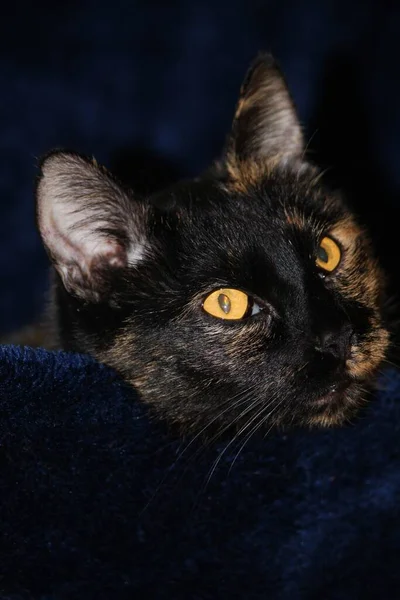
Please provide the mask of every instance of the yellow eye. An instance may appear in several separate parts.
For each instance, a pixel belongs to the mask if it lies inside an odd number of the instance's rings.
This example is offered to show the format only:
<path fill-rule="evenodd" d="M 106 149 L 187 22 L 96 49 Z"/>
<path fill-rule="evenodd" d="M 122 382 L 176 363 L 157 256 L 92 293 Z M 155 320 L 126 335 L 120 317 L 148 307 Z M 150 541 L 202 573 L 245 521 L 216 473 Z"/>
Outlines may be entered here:
<path fill-rule="evenodd" d="M 324 237 L 321 241 L 319 246 L 317 252 L 316 262 L 317 266 L 326 271 L 331 272 L 338 266 L 341 259 L 341 251 L 339 247 L 335 241 L 328 237 Z"/>
<path fill-rule="evenodd" d="M 221 319 L 236 320 L 242 319 L 246 314 L 249 308 L 249 297 L 243 292 L 236 289 L 224 288 L 215 291 L 208 295 L 203 304 L 203 309 L 208 313 L 213 316 Z"/>

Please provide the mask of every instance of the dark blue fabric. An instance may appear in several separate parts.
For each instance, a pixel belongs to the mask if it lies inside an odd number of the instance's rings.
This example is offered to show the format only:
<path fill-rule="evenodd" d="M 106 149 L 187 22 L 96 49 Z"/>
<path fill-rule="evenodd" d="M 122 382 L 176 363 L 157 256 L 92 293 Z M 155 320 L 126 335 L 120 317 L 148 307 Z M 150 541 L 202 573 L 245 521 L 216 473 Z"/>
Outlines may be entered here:
<path fill-rule="evenodd" d="M 84 356 L 0 346 L 0 597 L 10 599 L 109 599 L 140 598 L 209 599 L 236 598 L 241 599 L 328 600 L 397 598 L 400 581 L 399 561 L 400 549 L 400 378 L 389 370 L 381 378 L 382 390 L 354 424 L 343 429 L 311 432 L 271 433 L 264 439 L 250 442 L 234 461 L 239 446 L 229 446 L 212 474 L 213 464 L 227 442 L 206 449 L 178 439 L 150 417 L 136 397 L 111 370 Z"/>
<path fill-rule="evenodd" d="M 360 419 L 342 431 L 271 433 L 266 440 L 250 443 L 228 471 L 239 447 L 228 448 L 207 484 L 209 473 L 223 446 L 205 451 L 178 441 L 153 420 L 113 372 L 86 357 L 9 348 L 0 349 L 0 597 L 15 600 L 149 598 L 329 600 L 399 597 L 398 557 L 400 553 L 399 376 L 391 372 L 384 379 L 386 387 Z M 261 49 L 272 50 L 282 64 L 299 111 L 313 157 L 336 173 L 339 182 L 375 230 L 381 257 L 392 257 L 397 274 L 400 171 L 398 167 L 400 134 L 399 5 L 381 0 L 270 0 L 200 0 L 164 2 L 153 0 L 8 2 L 0 21 L 0 332 L 30 322 L 41 310 L 47 277 L 47 262 L 34 226 L 33 187 L 37 157 L 54 147 L 65 146 L 93 155 L 131 183 L 144 190 L 199 171 L 218 154 L 231 119 L 240 82 L 251 58 Z"/>

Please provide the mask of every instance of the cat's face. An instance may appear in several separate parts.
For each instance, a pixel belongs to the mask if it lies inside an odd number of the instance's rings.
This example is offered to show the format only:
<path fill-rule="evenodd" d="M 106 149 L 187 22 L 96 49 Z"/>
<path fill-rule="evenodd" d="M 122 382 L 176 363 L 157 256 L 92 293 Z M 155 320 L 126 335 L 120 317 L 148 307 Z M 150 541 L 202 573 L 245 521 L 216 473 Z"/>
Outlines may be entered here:
<path fill-rule="evenodd" d="M 323 190 L 316 170 L 304 162 L 301 132 L 285 84 L 274 63 L 265 57 L 256 62 L 244 85 L 224 158 L 204 178 L 180 184 L 152 198 L 140 199 L 120 187 L 111 176 L 92 162 L 70 153 L 53 153 L 44 161 L 38 187 L 38 220 L 42 236 L 59 276 L 58 297 L 61 334 L 65 347 L 88 352 L 116 368 L 160 414 L 192 431 L 235 427 L 247 432 L 277 424 L 329 425 L 342 423 L 362 402 L 366 391 L 384 358 L 389 342 L 383 311 L 383 279 L 368 240 L 338 196 Z"/>

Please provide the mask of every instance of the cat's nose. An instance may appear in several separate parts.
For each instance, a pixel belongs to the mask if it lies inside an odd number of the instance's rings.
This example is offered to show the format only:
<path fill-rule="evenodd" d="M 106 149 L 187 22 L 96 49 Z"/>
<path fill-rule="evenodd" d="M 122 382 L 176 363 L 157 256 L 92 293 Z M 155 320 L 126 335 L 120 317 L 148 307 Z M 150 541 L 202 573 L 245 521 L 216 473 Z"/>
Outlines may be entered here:
<path fill-rule="evenodd" d="M 319 352 L 332 355 L 339 360 L 346 360 L 349 356 L 354 336 L 354 332 L 350 324 L 345 324 L 339 329 L 332 330 L 327 329 L 319 333 L 316 338 L 315 343 L 315 349 Z"/>

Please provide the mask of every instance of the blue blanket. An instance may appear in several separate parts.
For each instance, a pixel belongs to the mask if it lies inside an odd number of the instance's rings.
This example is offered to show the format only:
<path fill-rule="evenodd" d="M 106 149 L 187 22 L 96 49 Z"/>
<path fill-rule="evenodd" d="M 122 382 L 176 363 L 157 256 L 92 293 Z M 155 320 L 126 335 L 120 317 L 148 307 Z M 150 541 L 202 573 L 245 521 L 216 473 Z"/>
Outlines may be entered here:
<path fill-rule="evenodd" d="M 354 424 L 338 431 L 272 433 L 264 440 L 252 440 L 236 459 L 240 444 L 226 448 L 226 440 L 206 450 L 194 442 L 178 440 L 153 418 L 112 371 L 82 356 L 0 346 L 0 511 L 0 598 L 9 600 L 120 599 L 126 598 L 316 600 L 399 597 L 400 516 L 399 413 L 400 377 L 391 371 L 381 378 L 385 387 Z M 93 155 L 139 189 L 200 172 L 220 152 L 247 64 L 260 49 L 273 50 L 284 69 L 316 160 L 338 169 L 340 182 L 361 210 L 371 205 L 370 221 L 386 225 L 379 242 L 393 241 L 390 253 L 397 273 L 400 171 L 399 167 L 399 4 L 373 1 L 280 0 L 276 2 L 217 0 L 163 2 L 99 1 L 82 0 L 74 3 L 9 3 L 2 15 L 2 82 L 0 190 L 0 331 L 12 331 L 40 314 L 47 281 L 47 260 L 33 224 L 33 186 L 36 158 L 54 147 L 65 146 Z M 397 216 L 388 212 L 391 202 Z"/>
<path fill-rule="evenodd" d="M 221 441 L 206 448 L 195 441 L 177 439 L 165 426 L 152 418 L 131 389 L 127 388 L 113 371 L 85 356 L 6 346 L 0 347 L 1 532 L 0 537 L 0 597 L 14 600 L 37 599 L 122 599 L 126 598 L 187 599 L 312 599 L 399 598 L 400 508 L 400 378 L 394 371 L 384 372 L 380 392 L 354 424 L 338 430 L 282 433 L 272 432 L 264 439 L 253 440 L 237 455 L 240 446 Z"/>

